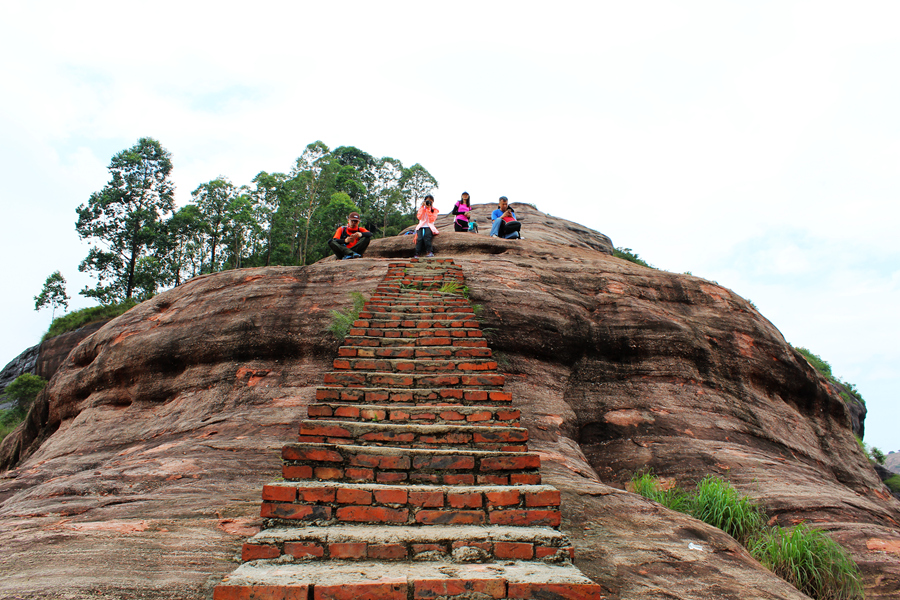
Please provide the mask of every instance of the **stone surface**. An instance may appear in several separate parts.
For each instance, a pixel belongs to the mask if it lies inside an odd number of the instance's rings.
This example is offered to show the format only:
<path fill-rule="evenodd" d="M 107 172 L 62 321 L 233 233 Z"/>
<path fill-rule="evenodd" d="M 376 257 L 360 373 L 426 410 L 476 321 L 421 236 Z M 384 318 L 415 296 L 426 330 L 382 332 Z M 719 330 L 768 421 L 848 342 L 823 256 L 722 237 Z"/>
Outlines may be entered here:
<path fill-rule="evenodd" d="M 868 598 L 896 598 L 900 580 L 900 509 L 857 448 L 847 407 L 748 302 L 710 281 L 638 267 L 597 251 L 608 237 L 578 231 L 515 205 L 523 223 L 524 241 L 505 241 L 442 229 L 435 247 L 463 267 L 473 302 L 482 306 L 480 318 L 530 436 L 530 447 L 542 454 L 544 481 L 563 491 L 563 531 L 576 546 L 577 565 L 615 598 L 793 598 L 792 588 L 765 571 L 725 534 L 618 489 L 634 471 L 647 466 L 686 485 L 709 472 L 722 475 L 763 503 L 778 523 L 808 520 L 827 529 L 851 550 L 864 568 Z M 83 597 L 203 598 L 233 568 L 244 538 L 259 528 L 259 489 L 280 475 L 280 446 L 291 440 L 340 344 L 326 330 L 331 309 L 350 306 L 349 291 L 371 291 L 387 269 L 386 257 L 412 255 L 412 236 L 374 241 L 364 259 L 339 262 L 329 258 L 306 268 L 245 269 L 196 278 L 139 306 L 105 326 L 74 350 L 40 398 L 27 423 L 0 446 L 0 461 L 13 468 L 0 481 L 0 568 L 0 595 L 40 598 Z"/>
<path fill-rule="evenodd" d="M 106 319 L 88 324 L 76 330 L 64 333 L 49 339 L 41 343 L 38 359 L 35 366 L 35 373 L 41 377 L 48 380 L 52 377 L 63 363 L 71 351 L 83 340 L 103 327 L 110 319 Z"/>

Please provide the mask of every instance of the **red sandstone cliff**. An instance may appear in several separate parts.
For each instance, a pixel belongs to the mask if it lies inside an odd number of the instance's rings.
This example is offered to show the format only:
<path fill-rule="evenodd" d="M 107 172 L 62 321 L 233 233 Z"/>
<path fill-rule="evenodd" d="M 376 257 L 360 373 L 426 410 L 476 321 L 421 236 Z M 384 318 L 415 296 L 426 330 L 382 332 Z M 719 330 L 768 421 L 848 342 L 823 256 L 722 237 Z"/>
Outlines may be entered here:
<path fill-rule="evenodd" d="M 848 407 L 751 305 L 728 290 L 699 278 L 646 269 L 608 256 L 610 240 L 580 226 L 517 205 L 527 239 L 518 242 L 450 232 L 446 222 L 435 246 L 462 266 L 474 302 L 483 306 L 481 317 L 531 435 L 531 447 L 543 454 L 545 481 L 563 490 L 564 530 L 577 545 L 578 565 L 616 598 L 802 597 L 760 567 L 731 538 L 712 528 L 619 489 L 633 472 L 646 466 L 686 484 L 708 473 L 720 474 L 762 503 L 778 523 L 809 521 L 827 529 L 853 552 L 865 571 L 868 598 L 894 598 L 900 589 L 900 504 L 890 496 L 855 444 Z M 279 448 L 292 437 L 339 343 L 326 331 L 331 309 L 349 305 L 349 291 L 370 291 L 385 273 L 388 257 L 411 255 L 411 236 L 374 241 L 365 259 L 339 262 L 328 259 L 306 268 L 247 269 L 200 277 L 142 304 L 102 328 L 73 351 L 39 399 L 27 425 L 2 445 L 0 459 L 17 467 L 5 473 L 0 490 L 0 589 L 6 595 L 50 599 L 63 584 L 74 593 L 97 596 L 203 597 L 232 566 L 240 540 L 256 527 L 260 486 L 279 475 Z"/>

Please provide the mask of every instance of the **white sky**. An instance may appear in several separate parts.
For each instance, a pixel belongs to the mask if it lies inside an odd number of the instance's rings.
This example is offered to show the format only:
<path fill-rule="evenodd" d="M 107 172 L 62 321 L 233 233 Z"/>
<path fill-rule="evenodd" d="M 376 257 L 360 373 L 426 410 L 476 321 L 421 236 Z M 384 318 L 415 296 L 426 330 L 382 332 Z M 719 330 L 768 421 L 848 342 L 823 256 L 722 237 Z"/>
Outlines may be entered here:
<path fill-rule="evenodd" d="M 52 270 L 67 277 L 72 309 L 91 305 L 75 292 L 91 282 L 76 267 L 88 250 L 74 232 L 75 208 L 107 182 L 110 157 L 145 136 L 157 138 L 172 154 L 178 203 L 183 205 L 197 185 L 222 174 L 241 185 L 261 171 L 287 171 L 308 143 L 320 139 L 330 146 L 354 145 L 376 156 L 394 156 L 409 165 L 420 161 L 440 182 L 437 205 L 447 211 L 464 188 L 476 202 L 494 201 L 500 194 L 597 229 L 658 267 L 713 279 L 752 300 L 794 345 L 806 346 L 830 362 L 837 376 L 855 383 L 869 404 L 866 441 L 887 451 L 900 449 L 900 407 L 894 402 L 900 379 L 900 250 L 897 243 L 900 188 L 900 3 L 894 2 L 474 2 L 433 3 L 419 2 L 23 2 L 0 2 L 0 189 L 5 226 L 0 241 L 4 287 L 0 364 L 36 342 L 49 325 L 50 311 L 34 312 L 33 299 Z"/>

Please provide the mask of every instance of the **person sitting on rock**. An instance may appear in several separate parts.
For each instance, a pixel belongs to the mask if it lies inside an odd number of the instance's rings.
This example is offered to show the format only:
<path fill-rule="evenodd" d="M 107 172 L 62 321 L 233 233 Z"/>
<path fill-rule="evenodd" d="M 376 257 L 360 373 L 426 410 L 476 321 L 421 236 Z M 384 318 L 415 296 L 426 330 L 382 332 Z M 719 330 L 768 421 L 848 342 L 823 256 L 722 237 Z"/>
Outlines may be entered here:
<path fill-rule="evenodd" d="M 348 224 L 338 228 L 333 238 L 329 240 L 328 244 L 338 260 L 342 260 L 360 258 L 367 248 L 371 239 L 373 233 L 360 226 L 360 215 L 356 212 L 351 212 L 348 216 Z"/>
<path fill-rule="evenodd" d="M 435 225 L 435 221 L 439 212 L 433 205 L 434 201 L 434 197 L 430 194 L 425 197 L 422 205 L 417 212 L 417 216 L 419 222 L 415 229 L 416 233 L 415 259 L 427 252 L 427 257 L 433 257 L 432 237 L 439 233 Z"/>
<path fill-rule="evenodd" d="M 470 198 L 468 192 L 463 192 L 459 201 L 457 201 L 451 213 L 455 215 L 454 224 L 454 230 L 457 232 L 466 232 L 471 230 L 469 219 L 469 212 L 471 211 Z"/>
<path fill-rule="evenodd" d="M 521 223 L 517 221 L 514 211 L 508 205 L 508 198 L 502 195 L 499 200 L 499 208 L 493 211 L 491 217 L 493 222 L 491 232 L 491 237 L 501 237 L 507 239 L 520 239 Z"/>

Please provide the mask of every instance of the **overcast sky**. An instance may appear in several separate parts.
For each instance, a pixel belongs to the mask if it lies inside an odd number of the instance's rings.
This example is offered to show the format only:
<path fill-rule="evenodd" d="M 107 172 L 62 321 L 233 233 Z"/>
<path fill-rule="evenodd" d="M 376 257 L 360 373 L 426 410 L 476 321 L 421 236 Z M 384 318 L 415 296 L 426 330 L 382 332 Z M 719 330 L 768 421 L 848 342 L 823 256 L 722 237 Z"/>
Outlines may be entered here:
<path fill-rule="evenodd" d="M 178 204 L 184 205 L 197 185 L 221 175 L 244 185 L 260 171 L 287 171 L 308 142 L 356 146 L 374 155 L 421 163 L 440 181 L 436 205 L 446 211 L 465 188 L 477 203 L 505 196 L 599 230 L 658 267 L 712 279 L 751 300 L 793 345 L 808 347 L 831 363 L 836 376 L 856 384 L 869 405 L 866 441 L 887 451 L 900 449 L 900 318 L 900 249 L 898 245 L 900 182 L 900 2 L 863 2 L 452 2 L 20 2 L 4 0 L 0 5 L 0 195 L 3 212 L 3 314 L 0 364 L 37 342 L 50 323 L 50 311 L 34 312 L 34 298 L 48 275 L 58 269 L 67 278 L 72 310 L 92 304 L 75 293 L 91 281 L 76 268 L 89 249 L 74 233 L 75 208 L 107 183 L 109 158 L 146 135 L 157 139 L 172 153 Z"/>

